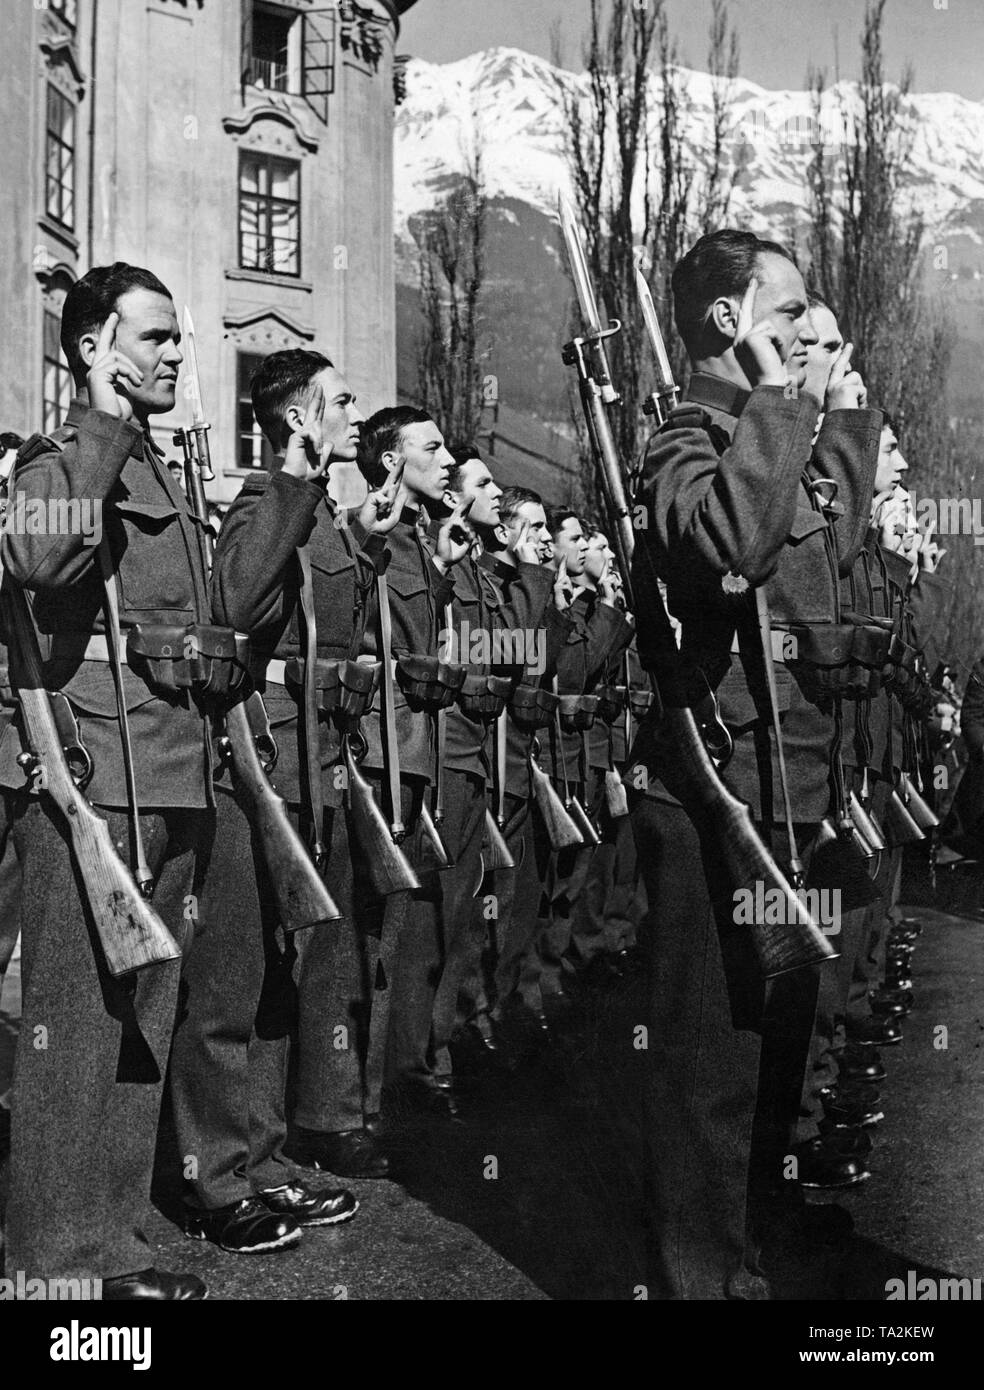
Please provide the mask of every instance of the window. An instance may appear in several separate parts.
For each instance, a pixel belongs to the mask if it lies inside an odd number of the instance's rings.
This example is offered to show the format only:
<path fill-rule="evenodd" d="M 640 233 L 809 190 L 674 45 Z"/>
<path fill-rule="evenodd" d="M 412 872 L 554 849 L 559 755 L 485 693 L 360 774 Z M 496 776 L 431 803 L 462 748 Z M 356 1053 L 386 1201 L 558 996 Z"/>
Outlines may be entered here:
<path fill-rule="evenodd" d="M 237 412 L 239 441 L 238 458 L 238 467 L 244 470 L 264 468 L 271 464 L 274 451 L 254 419 L 251 396 L 251 383 L 253 376 L 265 359 L 262 355 L 239 352 L 237 366 Z"/>
<path fill-rule="evenodd" d="M 42 429 L 45 434 L 61 425 L 67 413 L 73 392 L 71 373 L 60 348 L 60 316 L 45 307 L 43 314 L 43 380 Z"/>
<path fill-rule="evenodd" d="M 299 163 L 256 152 L 242 152 L 240 158 L 240 188 L 239 211 L 240 235 L 240 264 L 242 268 L 266 271 L 274 274 L 298 276 L 300 272 Z"/>
<path fill-rule="evenodd" d="M 320 120 L 327 125 L 329 99 L 334 90 L 335 49 L 338 14 L 336 7 L 299 12 L 256 0 L 243 0 L 241 48 L 242 78 L 244 88 L 249 85 L 301 96 Z"/>
<path fill-rule="evenodd" d="M 46 212 L 69 229 L 74 225 L 75 155 L 75 107 L 55 86 L 49 84 L 47 88 L 46 143 Z"/>

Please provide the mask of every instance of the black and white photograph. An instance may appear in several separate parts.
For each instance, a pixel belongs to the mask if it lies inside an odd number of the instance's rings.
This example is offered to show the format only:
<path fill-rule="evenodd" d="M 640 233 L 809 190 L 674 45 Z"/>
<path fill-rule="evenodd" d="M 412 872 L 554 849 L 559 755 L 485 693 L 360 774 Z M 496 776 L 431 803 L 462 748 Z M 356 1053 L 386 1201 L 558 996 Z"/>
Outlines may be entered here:
<path fill-rule="evenodd" d="M 42 0 L 4 0 L 0 123 L 0 1305 L 0 1330 L 35 1360 L 180 1373 L 184 1327 L 229 1339 L 229 1369 L 259 1370 L 270 1349 L 249 1303 L 627 1302 L 657 1368 L 679 1347 L 706 1346 L 705 1368 L 919 1364 L 956 1369 L 984 1282 L 984 0 Z M 209 1300 L 201 1314 L 159 1315 L 146 1305 Z M 276 1337 L 303 1353 L 299 1305 Z M 335 1341 L 350 1315 L 340 1307 L 318 1322 Z"/>

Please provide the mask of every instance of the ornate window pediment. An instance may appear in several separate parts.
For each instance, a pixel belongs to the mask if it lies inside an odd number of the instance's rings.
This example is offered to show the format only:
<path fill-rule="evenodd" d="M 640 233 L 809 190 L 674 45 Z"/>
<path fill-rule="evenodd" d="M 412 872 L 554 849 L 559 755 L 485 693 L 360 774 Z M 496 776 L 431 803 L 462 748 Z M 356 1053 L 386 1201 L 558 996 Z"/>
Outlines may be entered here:
<path fill-rule="evenodd" d="M 315 331 L 313 327 L 300 321 L 278 308 L 254 308 L 227 311 L 223 319 L 227 339 L 233 343 L 238 351 L 263 355 L 276 351 L 305 346 L 315 338 Z"/>
<path fill-rule="evenodd" d="M 66 35 L 47 34 L 41 40 L 39 46 L 44 56 L 48 71 L 48 80 L 56 84 L 75 102 L 81 101 L 84 95 L 87 81 L 86 76 L 79 63 L 75 50 L 74 41 Z"/>
<path fill-rule="evenodd" d="M 299 119 L 288 98 L 274 94 L 267 94 L 262 104 L 252 105 L 239 112 L 223 117 L 222 125 L 243 147 L 261 149 L 294 157 L 300 157 L 305 153 L 317 153 L 319 141 Z"/>

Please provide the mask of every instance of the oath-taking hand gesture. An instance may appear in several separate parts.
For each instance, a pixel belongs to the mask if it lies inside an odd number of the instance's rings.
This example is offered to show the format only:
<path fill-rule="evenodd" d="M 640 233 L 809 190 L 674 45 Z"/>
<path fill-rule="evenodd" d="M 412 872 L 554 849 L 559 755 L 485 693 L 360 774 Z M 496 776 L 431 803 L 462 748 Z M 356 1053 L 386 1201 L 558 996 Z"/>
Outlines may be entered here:
<path fill-rule="evenodd" d="M 309 482 L 324 481 L 332 453 L 334 441 L 324 437 L 324 419 L 326 411 L 326 401 L 323 389 L 319 383 L 315 388 L 300 425 L 290 436 L 285 453 L 283 472 Z"/>
<path fill-rule="evenodd" d="M 576 591 L 572 579 L 568 576 L 566 559 L 562 557 L 559 562 L 555 581 L 553 586 L 554 602 L 558 611 L 565 612 L 572 606 Z"/>
<path fill-rule="evenodd" d="M 461 499 L 439 530 L 436 549 L 437 559 L 447 568 L 459 562 L 469 551 L 475 539 L 474 533 L 466 520 L 473 504 L 473 499 Z"/>
<path fill-rule="evenodd" d="M 513 554 L 520 563 L 536 564 L 540 563 L 540 554 L 538 546 L 530 537 L 530 524 L 528 520 L 523 520 L 516 535 L 515 539 L 509 547 Z"/>
<path fill-rule="evenodd" d="M 785 387 L 787 380 L 782 353 L 782 341 L 774 324 L 767 316 L 755 322 L 753 318 L 754 302 L 758 287 L 758 280 L 753 276 L 745 293 L 739 310 L 733 347 L 734 353 L 752 388 L 758 385 L 773 385 Z"/>
<path fill-rule="evenodd" d="M 100 332 L 93 361 L 87 375 L 87 386 L 90 406 L 120 419 L 129 420 L 133 417 L 132 403 L 119 389 L 118 384 L 128 383 L 136 388 L 142 384 L 142 374 L 132 359 L 117 349 L 115 343 L 116 330 L 120 321 L 120 315 L 114 311 L 107 319 Z"/>
<path fill-rule="evenodd" d="M 867 391 L 863 380 L 859 372 L 851 367 L 851 359 L 855 346 L 848 341 L 844 346 L 832 366 L 827 388 L 825 405 L 828 412 L 840 409 L 850 409 L 867 408 Z"/>
<path fill-rule="evenodd" d="M 358 518 L 363 527 L 372 534 L 383 535 L 393 530 L 400 520 L 407 495 L 402 483 L 405 460 L 401 455 L 389 473 L 385 482 L 377 489 L 369 493 L 358 513 Z"/>

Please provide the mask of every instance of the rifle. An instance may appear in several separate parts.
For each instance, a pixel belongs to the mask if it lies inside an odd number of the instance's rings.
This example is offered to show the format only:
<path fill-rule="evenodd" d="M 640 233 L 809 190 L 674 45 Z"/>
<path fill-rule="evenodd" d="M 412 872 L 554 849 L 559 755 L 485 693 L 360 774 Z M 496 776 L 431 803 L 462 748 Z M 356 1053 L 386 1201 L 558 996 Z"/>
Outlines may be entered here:
<path fill-rule="evenodd" d="M 269 878 L 277 899 L 280 923 L 286 933 L 342 917 L 288 815 L 286 804 L 272 787 L 255 741 L 246 705 L 252 706 L 256 720 L 266 723 L 261 699 L 254 693 L 225 712 L 225 747 L 228 751 L 237 781 L 246 802 L 247 815 L 259 839 Z M 193 425 L 174 434 L 183 451 L 186 493 L 194 513 L 202 527 L 207 561 L 210 569 L 215 545 L 202 481 L 215 477 L 211 465 L 207 423 L 204 416 L 193 320 L 186 305 L 183 318 L 193 402 Z"/>
<path fill-rule="evenodd" d="M 182 953 L 162 920 L 139 891 L 129 870 L 118 855 L 108 825 L 84 796 L 70 770 L 42 673 L 42 658 L 25 594 L 12 584 L 5 590 L 13 640 L 10 649 L 16 692 L 31 751 L 20 754 L 18 762 L 39 789 L 62 814 L 81 883 L 110 974 L 116 977 L 155 963 L 179 959 Z"/>
<path fill-rule="evenodd" d="M 748 805 L 725 787 L 703 739 L 691 704 L 678 678 L 677 644 L 658 584 L 646 586 L 654 610 L 649 615 L 659 628 L 664 664 L 661 683 L 650 673 L 662 709 L 653 731 L 659 779 L 681 803 L 702 839 L 710 839 L 725 864 L 733 892 L 762 882 L 781 893 L 785 903 L 782 925 L 755 923 L 752 927 L 753 943 L 766 979 L 837 955 L 796 894 L 755 829 Z M 631 583 L 635 536 L 619 458 L 606 408 L 620 400 L 613 385 L 604 342 L 622 330 L 618 319 L 602 325 L 580 235 L 571 207 L 562 199 L 560 215 L 584 331 L 563 348 L 563 361 L 577 369 L 581 402 L 600 481 L 609 527 L 629 606 L 634 608 Z M 662 423 L 676 392 L 655 314 L 647 315 L 645 301 L 643 308 L 655 352 L 660 381 L 651 410 Z M 643 546 L 640 553 L 651 564 Z"/>

